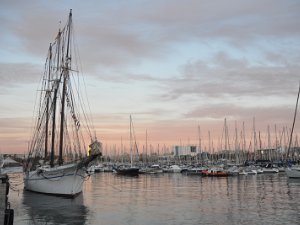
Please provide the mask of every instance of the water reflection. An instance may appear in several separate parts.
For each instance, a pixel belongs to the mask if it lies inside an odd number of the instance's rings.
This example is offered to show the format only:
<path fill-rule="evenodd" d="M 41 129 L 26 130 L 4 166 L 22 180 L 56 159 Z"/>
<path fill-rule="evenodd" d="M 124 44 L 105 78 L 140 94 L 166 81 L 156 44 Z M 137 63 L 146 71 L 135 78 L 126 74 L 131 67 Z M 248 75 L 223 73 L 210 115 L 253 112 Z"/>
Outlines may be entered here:
<path fill-rule="evenodd" d="M 74 199 L 52 196 L 24 191 L 23 196 L 23 203 L 25 208 L 25 212 L 30 218 L 27 224 L 46 224 L 51 225 L 60 224 L 76 224 L 80 225 L 85 224 L 86 216 L 88 211 L 87 207 L 83 205 L 83 195 L 81 194 Z"/>
<path fill-rule="evenodd" d="M 300 184 L 300 179 L 288 179 L 287 182 L 288 180 L 288 185 L 291 187 L 297 187 L 298 186 L 299 188 Z"/>
<path fill-rule="evenodd" d="M 68 199 L 26 192 L 20 194 L 11 191 L 9 200 L 15 211 L 15 224 L 76 224 L 103 225 L 107 224 L 126 225 L 131 224 L 158 225 L 162 224 L 166 225 L 181 224 L 189 225 L 210 224 L 221 224 L 226 225 L 239 224 L 299 224 L 300 218 L 299 214 L 300 208 L 300 181 L 288 179 L 285 174 L 263 174 L 254 176 L 230 177 L 226 178 L 196 177 L 186 176 L 179 174 L 141 175 L 137 178 L 117 176 L 111 173 L 100 173 L 92 176 L 85 182 L 83 196 L 73 199 Z"/>

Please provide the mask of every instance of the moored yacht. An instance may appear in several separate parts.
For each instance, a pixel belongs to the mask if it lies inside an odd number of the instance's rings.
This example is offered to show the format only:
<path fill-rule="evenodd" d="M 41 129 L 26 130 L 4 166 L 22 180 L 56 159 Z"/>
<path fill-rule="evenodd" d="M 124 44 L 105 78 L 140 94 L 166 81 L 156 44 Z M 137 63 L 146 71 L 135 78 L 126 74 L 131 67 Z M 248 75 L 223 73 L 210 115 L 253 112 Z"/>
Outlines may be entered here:
<path fill-rule="evenodd" d="M 289 178 L 300 179 L 300 166 L 293 166 L 291 167 L 287 167 L 285 171 L 286 173 Z"/>
<path fill-rule="evenodd" d="M 210 168 L 210 169 L 202 171 L 202 175 L 204 176 L 215 177 L 225 177 L 229 176 L 229 173 L 222 168 Z"/>
<path fill-rule="evenodd" d="M 180 166 L 176 165 L 171 165 L 171 166 L 164 168 L 163 167 L 163 172 L 172 173 L 181 173 L 182 169 Z"/>

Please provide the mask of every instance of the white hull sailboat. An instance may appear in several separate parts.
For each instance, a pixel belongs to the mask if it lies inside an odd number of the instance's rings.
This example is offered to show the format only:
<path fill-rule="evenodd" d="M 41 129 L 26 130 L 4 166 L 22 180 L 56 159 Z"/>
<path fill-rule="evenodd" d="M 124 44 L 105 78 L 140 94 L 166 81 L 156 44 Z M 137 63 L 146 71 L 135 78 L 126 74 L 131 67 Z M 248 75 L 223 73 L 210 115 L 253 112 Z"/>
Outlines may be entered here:
<path fill-rule="evenodd" d="M 26 189 L 32 191 L 41 193 L 50 194 L 70 196 L 75 196 L 83 191 L 82 190 L 84 179 L 83 179 L 86 175 L 84 170 L 80 169 L 78 170 L 76 169 L 77 165 L 75 164 L 68 165 L 60 166 L 54 168 L 48 167 L 42 167 L 37 170 L 29 172 L 25 179 L 25 185 Z"/>
<path fill-rule="evenodd" d="M 289 178 L 300 179 L 300 167 L 287 167 L 285 171 L 287 175 Z"/>
<path fill-rule="evenodd" d="M 42 166 L 35 170 L 26 172 L 24 180 L 24 188 L 27 190 L 40 193 L 48 194 L 65 196 L 70 197 L 74 197 L 81 193 L 83 188 L 83 184 L 86 179 L 90 174 L 88 172 L 88 160 L 84 165 L 81 163 L 75 163 L 58 166 L 52 167 L 48 165 Z"/>
<path fill-rule="evenodd" d="M 50 45 L 45 65 L 45 69 L 40 90 L 40 101 L 38 101 L 37 114 L 32 137 L 29 148 L 29 152 L 25 167 L 24 188 L 27 190 L 40 193 L 66 196 L 73 197 L 82 192 L 83 184 L 88 174 L 88 169 L 91 162 L 101 155 L 101 150 L 102 146 L 92 134 L 88 121 L 91 121 L 83 110 L 83 96 L 80 96 L 80 88 L 78 69 L 74 63 L 75 61 L 71 55 L 76 50 L 72 36 L 72 11 L 70 11 L 68 22 L 64 28 L 58 32 L 56 39 Z M 87 151 L 85 142 L 88 138 L 92 140 Z M 86 134 L 83 133 L 86 128 Z M 84 126 L 80 126 L 84 122 Z M 83 117 L 85 121 L 81 120 Z"/>

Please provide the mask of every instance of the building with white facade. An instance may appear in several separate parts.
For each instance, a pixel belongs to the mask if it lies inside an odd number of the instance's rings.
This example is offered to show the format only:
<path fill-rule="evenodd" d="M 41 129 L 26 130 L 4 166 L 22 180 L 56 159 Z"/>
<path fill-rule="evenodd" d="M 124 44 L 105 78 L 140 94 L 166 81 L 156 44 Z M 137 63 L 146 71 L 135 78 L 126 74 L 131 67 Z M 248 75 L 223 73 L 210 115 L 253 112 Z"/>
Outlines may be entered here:
<path fill-rule="evenodd" d="M 196 156 L 198 152 L 198 147 L 195 145 L 190 145 L 186 146 L 173 146 L 172 148 L 173 156 Z"/>

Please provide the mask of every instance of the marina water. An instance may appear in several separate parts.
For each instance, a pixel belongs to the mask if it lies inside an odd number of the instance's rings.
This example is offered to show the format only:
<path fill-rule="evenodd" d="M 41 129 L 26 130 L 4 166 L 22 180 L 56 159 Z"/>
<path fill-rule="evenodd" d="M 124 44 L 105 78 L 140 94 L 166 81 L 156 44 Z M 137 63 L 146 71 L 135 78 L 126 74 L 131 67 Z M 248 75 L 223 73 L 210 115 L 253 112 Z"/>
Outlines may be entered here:
<path fill-rule="evenodd" d="M 189 176 L 182 174 L 172 174 L 168 173 L 156 175 L 140 175 L 136 177 L 119 176 L 112 173 L 95 173 L 84 184 L 83 194 L 74 199 L 50 196 L 23 191 L 22 186 L 22 174 L 10 174 L 10 181 L 13 188 L 20 191 L 10 190 L 9 201 L 15 212 L 14 225 L 29 224 L 82 224 L 105 225 L 112 224 L 127 225 L 131 224 L 144 225 L 163 225 L 183 224 L 187 225 L 206 224 L 300 224 L 300 181 L 288 179 L 284 173 L 274 174 L 263 174 L 252 176 L 223 177 L 215 178 L 209 177 Z"/>

